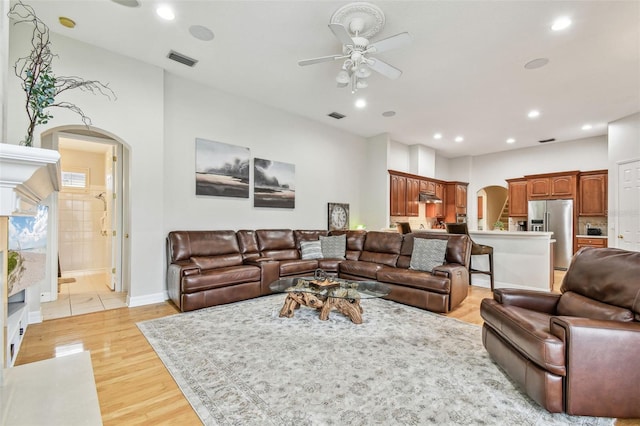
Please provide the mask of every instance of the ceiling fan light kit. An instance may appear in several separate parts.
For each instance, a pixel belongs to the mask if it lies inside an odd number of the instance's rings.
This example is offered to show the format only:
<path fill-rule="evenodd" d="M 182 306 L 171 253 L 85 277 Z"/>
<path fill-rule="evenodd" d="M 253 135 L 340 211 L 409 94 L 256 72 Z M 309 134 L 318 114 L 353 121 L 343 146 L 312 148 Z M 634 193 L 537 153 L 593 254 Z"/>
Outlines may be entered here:
<path fill-rule="evenodd" d="M 356 93 L 358 89 L 369 87 L 366 79 L 372 74 L 371 69 L 391 79 L 396 79 L 401 76 L 402 71 L 383 61 L 369 56 L 370 55 L 405 46 L 411 42 L 411 38 L 407 31 L 370 44 L 369 39 L 381 31 L 385 23 L 385 16 L 380 8 L 372 4 L 364 2 L 356 2 L 341 7 L 331 16 L 329 27 L 333 34 L 343 45 L 341 55 L 331 55 L 298 61 L 299 66 L 343 60 L 342 66 L 336 77 L 337 87 L 350 87 L 352 93 Z"/>

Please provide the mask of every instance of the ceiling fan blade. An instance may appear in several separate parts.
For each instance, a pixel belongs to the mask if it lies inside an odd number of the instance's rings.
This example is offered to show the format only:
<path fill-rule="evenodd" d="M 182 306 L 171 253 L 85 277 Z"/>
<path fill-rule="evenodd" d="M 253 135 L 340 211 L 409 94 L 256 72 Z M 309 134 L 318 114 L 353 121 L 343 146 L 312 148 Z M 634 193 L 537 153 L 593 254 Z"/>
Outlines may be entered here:
<path fill-rule="evenodd" d="M 387 38 L 378 41 L 372 44 L 368 47 L 367 51 L 371 53 L 378 53 L 389 50 L 402 47 L 407 45 L 411 43 L 412 39 L 408 32 L 403 32 Z"/>
<path fill-rule="evenodd" d="M 304 66 L 319 63 L 333 61 L 340 59 L 346 58 L 346 56 L 342 55 L 329 55 L 331 56 L 327 56 L 310 59 L 297 61 L 299 66 Z"/>
<path fill-rule="evenodd" d="M 354 43 L 346 28 L 343 25 L 335 23 L 330 23 L 328 26 L 339 41 L 344 45 L 349 45 L 353 46 Z"/>
<path fill-rule="evenodd" d="M 390 65 L 385 62 L 378 59 L 372 58 L 368 58 L 366 61 L 368 66 L 373 70 L 393 80 L 399 78 L 402 74 L 401 70 Z"/>

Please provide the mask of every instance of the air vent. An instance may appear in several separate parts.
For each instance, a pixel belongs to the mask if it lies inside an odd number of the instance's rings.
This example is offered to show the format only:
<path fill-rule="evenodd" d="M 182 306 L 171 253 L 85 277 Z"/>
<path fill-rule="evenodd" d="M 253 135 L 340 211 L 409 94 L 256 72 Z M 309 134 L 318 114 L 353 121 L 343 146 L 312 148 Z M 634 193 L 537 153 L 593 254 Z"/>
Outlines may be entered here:
<path fill-rule="evenodd" d="M 188 66 L 192 67 L 199 61 L 194 59 L 193 59 L 172 50 L 171 50 L 167 56 L 170 59 Z"/>
<path fill-rule="evenodd" d="M 335 112 L 331 112 L 333 113 L 328 114 L 328 116 L 339 120 L 340 119 L 345 118 L 345 115 Z"/>
<path fill-rule="evenodd" d="M 539 143 L 544 143 L 553 142 L 557 139 L 553 138 L 549 138 L 551 139 L 540 140 Z"/>

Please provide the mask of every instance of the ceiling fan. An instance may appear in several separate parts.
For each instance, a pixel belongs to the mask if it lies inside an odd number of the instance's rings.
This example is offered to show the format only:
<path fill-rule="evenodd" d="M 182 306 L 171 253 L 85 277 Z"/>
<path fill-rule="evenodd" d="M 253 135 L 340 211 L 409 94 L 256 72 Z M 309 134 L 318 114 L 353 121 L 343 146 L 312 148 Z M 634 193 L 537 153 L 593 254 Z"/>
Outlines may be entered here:
<path fill-rule="evenodd" d="M 403 74 L 401 70 L 371 55 L 407 45 L 411 42 L 411 36 L 406 31 L 370 44 L 369 38 L 379 32 L 384 25 L 385 18 L 383 12 L 376 6 L 369 3 L 358 2 L 343 6 L 334 13 L 328 25 L 334 35 L 343 45 L 342 54 L 331 55 L 298 61 L 299 66 L 303 66 L 340 60 L 344 60 L 341 69 L 336 78 L 338 87 L 345 87 L 350 86 L 353 93 L 368 86 L 366 79 L 371 75 L 371 69 L 393 80 L 398 78 Z"/>

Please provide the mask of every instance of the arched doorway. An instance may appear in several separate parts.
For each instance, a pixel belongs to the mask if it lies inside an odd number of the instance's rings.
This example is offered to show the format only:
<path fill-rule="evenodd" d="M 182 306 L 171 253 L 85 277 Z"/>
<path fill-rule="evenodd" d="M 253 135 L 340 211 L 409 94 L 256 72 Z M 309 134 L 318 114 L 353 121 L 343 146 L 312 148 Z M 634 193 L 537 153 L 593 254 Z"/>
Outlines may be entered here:
<path fill-rule="evenodd" d="M 498 221 L 503 222 L 504 228 L 508 230 L 509 225 L 508 216 L 508 192 L 507 188 L 499 186 L 488 186 L 481 189 L 477 192 L 478 200 L 478 230 L 492 230 L 497 228 L 495 226 Z"/>
<path fill-rule="evenodd" d="M 70 314 L 91 312 L 92 307 L 98 310 L 120 307 L 126 305 L 130 279 L 128 226 L 129 222 L 128 166 L 129 152 L 127 145 L 119 138 L 103 130 L 81 126 L 64 126 L 49 130 L 41 135 L 41 147 L 58 150 L 61 154 L 62 174 L 62 187 L 51 202 L 50 208 L 55 214 L 50 219 L 50 225 L 56 238 L 50 243 L 56 250 L 58 276 L 82 277 L 82 285 L 89 284 L 106 297 L 84 297 L 87 301 L 83 309 L 78 305 L 76 311 Z M 42 301 L 55 301 L 61 288 L 53 279 L 47 300 L 46 292 L 42 292 Z M 72 312 L 74 300 L 72 293 L 69 298 Z M 48 319 L 44 307 L 43 318 Z M 65 316 L 61 313 L 52 317 Z"/>

